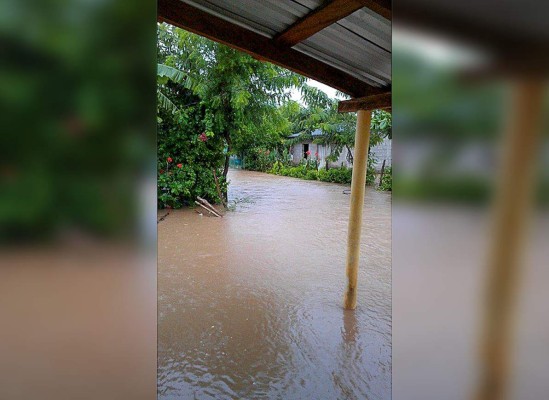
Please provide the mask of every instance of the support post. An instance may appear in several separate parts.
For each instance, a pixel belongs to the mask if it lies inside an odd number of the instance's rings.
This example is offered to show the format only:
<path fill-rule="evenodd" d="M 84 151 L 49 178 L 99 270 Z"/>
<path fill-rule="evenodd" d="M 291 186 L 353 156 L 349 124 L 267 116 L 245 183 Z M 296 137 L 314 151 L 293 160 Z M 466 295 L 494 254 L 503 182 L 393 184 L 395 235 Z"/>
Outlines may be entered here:
<path fill-rule="evenodd" d="M 353 159 L 353 167 L 351 189 L 351 196 L 348 231 L 347 255 L 346 264 L 347 288 L 344 300 L 344 309 L 355 309 L 356 305 L 356 295 L 358 271 L 360 252 L 360 241 L 366 178 L 368 151 L 370 135 L 371 111 L 362 110 L 358 110 L 357 124 L 355 138 L 355 153 Z"/>
<path fill-rule="evenodd" d="M 482 333 L 480 340 L 480 377 L 474 398 L 478 400 L 501 400 L 509 397 L 508 389 L 512 340 L 515 323 L 515 311 L 520 279 L 521 250 L 523 250 L 528 218 L 530 214 L 535 186 L 535 170 L 540 139 L 543 93 L 543 85 L 537 82 L 519 83 L 515 89 L 512 105 L 512 117 L 504 144 L 498 186 L 495 193 L 494 218 L 488 258 L 487 290 L 483 306 Z"/>

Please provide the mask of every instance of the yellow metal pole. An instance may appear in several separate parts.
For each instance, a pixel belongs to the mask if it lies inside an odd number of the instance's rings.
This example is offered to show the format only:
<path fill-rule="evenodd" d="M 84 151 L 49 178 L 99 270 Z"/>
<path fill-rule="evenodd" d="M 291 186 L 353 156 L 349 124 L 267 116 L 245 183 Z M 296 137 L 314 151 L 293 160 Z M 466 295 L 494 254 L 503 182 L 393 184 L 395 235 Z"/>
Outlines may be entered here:
<path fill-rule="evenodd" d="M 371 111 L 359 110 L 358 114 L 355 138 L 355 152 L 353 158 L 353 168 L 351 188 L 351 198 L 349 220 L 346 268 L 347 282 L 347 289 L 344 300 L 344 305 L 345 309 L 355 309 L 356 305 L 356 294 L 358 271 L 360 252 L 360 241 L 366 178 L 367 166 L 368 150 L 370 135 Z"/>
<path fill-rule="evenodd" d="M 481 345 L 481 375 L 474 398 L 478 400 L 502 400 L 508 397 L 508 389 L 510 365 L 510 357 L 514 327 L 514 317 L 520 277 L 520 254 L 523 248 L 527 222 L 532 206 L 532 199 L 535 187 L 535 169 L 541 134 L 540 126 L 542 114 L 543 86 L 538 82 L 519 83 L 515 90 L 512 107 L 513 115 L 505 140 L 499 184 L 496 194 L 494 208 L 494 220 L 488 264 L 488 284 L 483 313 Z"/>

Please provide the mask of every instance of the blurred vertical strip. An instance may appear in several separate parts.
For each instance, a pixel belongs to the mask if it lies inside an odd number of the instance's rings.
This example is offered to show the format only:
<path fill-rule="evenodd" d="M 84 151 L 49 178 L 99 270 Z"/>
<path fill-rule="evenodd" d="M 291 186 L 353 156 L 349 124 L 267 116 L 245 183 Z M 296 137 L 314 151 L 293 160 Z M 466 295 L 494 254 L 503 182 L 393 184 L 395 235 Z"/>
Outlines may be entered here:
<path fill-rule="evenodd" d="M 0 316 L 3 326 L 0 335 L 0 399 L 122 398 L 154 398 L 156 391 L 156 164 L 156 79 L 156 2 L 149 0 L 126 1 L 110 0 L 7 0 L 0 3 L 0 249 Z"/>
<path fill-rule="evenodd" d="M 546 243 L 549 232 L 549 108 L 547 82 L 549 75 L 549 44 L 548 5 L 540 1 L 476 2 L 470 1 L 394 0 L 393 8 L 393 399 L 465 399 L 488 400 L 545 398 L 549 389 L 544 373 L 549 367 L 549 324 L 546 315 L 549 250 Z"/>

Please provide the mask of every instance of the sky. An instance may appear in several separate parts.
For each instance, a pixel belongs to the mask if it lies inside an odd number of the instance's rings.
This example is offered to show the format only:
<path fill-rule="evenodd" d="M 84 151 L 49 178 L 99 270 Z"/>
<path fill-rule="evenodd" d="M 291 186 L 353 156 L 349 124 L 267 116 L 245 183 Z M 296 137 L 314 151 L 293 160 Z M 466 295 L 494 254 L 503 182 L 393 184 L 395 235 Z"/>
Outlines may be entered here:
<path fill-rule="evenodd" d="M 336 89 L 334 89 L 326 85 L 314 80 L 308 78 L 307 83 L 310 87 L 311 86 L 315 87 L 323 91 L 331 98 L 336 98 Z M 303 104 L 299 90 L 293 89 L 292 89 L 290 93 L 291 93 L 291 99 L 300 103 Z"/>
<path fill-rule="evenodd" d="M 487 62 L 487 56 L 481 51 L 470 46 L 446 38 L 438 37 L 434 35 L 412 30 L 399 28 L 393 30 L 393 49 L 396 51 L 407 51 L 420 55 L 434 63 L 441 65 L 458 66 L 462 67 L 479 65 Z"/>

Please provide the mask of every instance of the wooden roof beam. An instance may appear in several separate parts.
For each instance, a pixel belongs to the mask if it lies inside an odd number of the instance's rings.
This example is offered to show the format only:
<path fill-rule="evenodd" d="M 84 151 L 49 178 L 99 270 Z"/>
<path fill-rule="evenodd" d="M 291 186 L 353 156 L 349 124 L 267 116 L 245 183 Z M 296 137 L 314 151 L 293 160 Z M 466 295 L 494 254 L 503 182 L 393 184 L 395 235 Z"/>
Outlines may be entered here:
<path fill-rule="evenodd" d="M 387 89 L 375 87 L 347 73 L 310 56 L 282 45 L 273 40 L 210 14 L 178 0 L 158 0 L 158 20 L 165 22 L 216 41 L 265 60 L 325 84 L 350 95 L 356 97 L 382 93 Z"/>
<path fill-rule="evenodd" d="M 275 37 L 276 41 L 291 47 L 304 40 L 310 37 L 327 27 L 364 7 L 368 8 L 389 20 L 392 20 L 392 15 L 391 0 L 332 0 L 303 17 Z"/>
<path fill-rule="evenodd" d="M 324 5 L 314 10 L 297 21 L 285 30 L 277 35 L 274 39 L 279 43 L 291 47 L 308 38 L 327 27 L 351 14 L 363 7 L 362 1 L 354 0 L 334 0 L 328 2 Z"/>
<path fill-rule="evenodd" d="M 355 112 L 361 110 L 389 109 L 391 109 L 392 103 L 391 97 L 392 97 L 391 92 L 385 92 L 385 93 L 357 98 L 349 100 L 340 101 L 338 105 L 338 113 Z"/>
<path fill-rule="evenodd" d="M 505 63 L 513 63 L 533 66 L 542 59 L 549 59 L 548 53 L 549 41 L 546 36 L 533 33 L 518 29 L 514 29 L 494 23 L 488 24 L 483 20 L 469 19 L 459 13 L 454 13 L 444 7 L 443 2 L 433 2 L 429 5 L 424 5 L 423 2 L 409 0 L 400 2 L 398 8 L 398 22 L 400 28 L 411 28 L 419 32 L 435 35 L 439 38 L 455 40 L 483 52 L 487 56 L 501 61 Z M 529 57 L 535 54 L 535 60 Z"/>
<path fill-rule="evenodd" d="M 390 21 L 392 21 L 392 5 L 391 0 L 356 0 L 361 3 L 363 7 L 365 7 L 375 12 Z"/>

